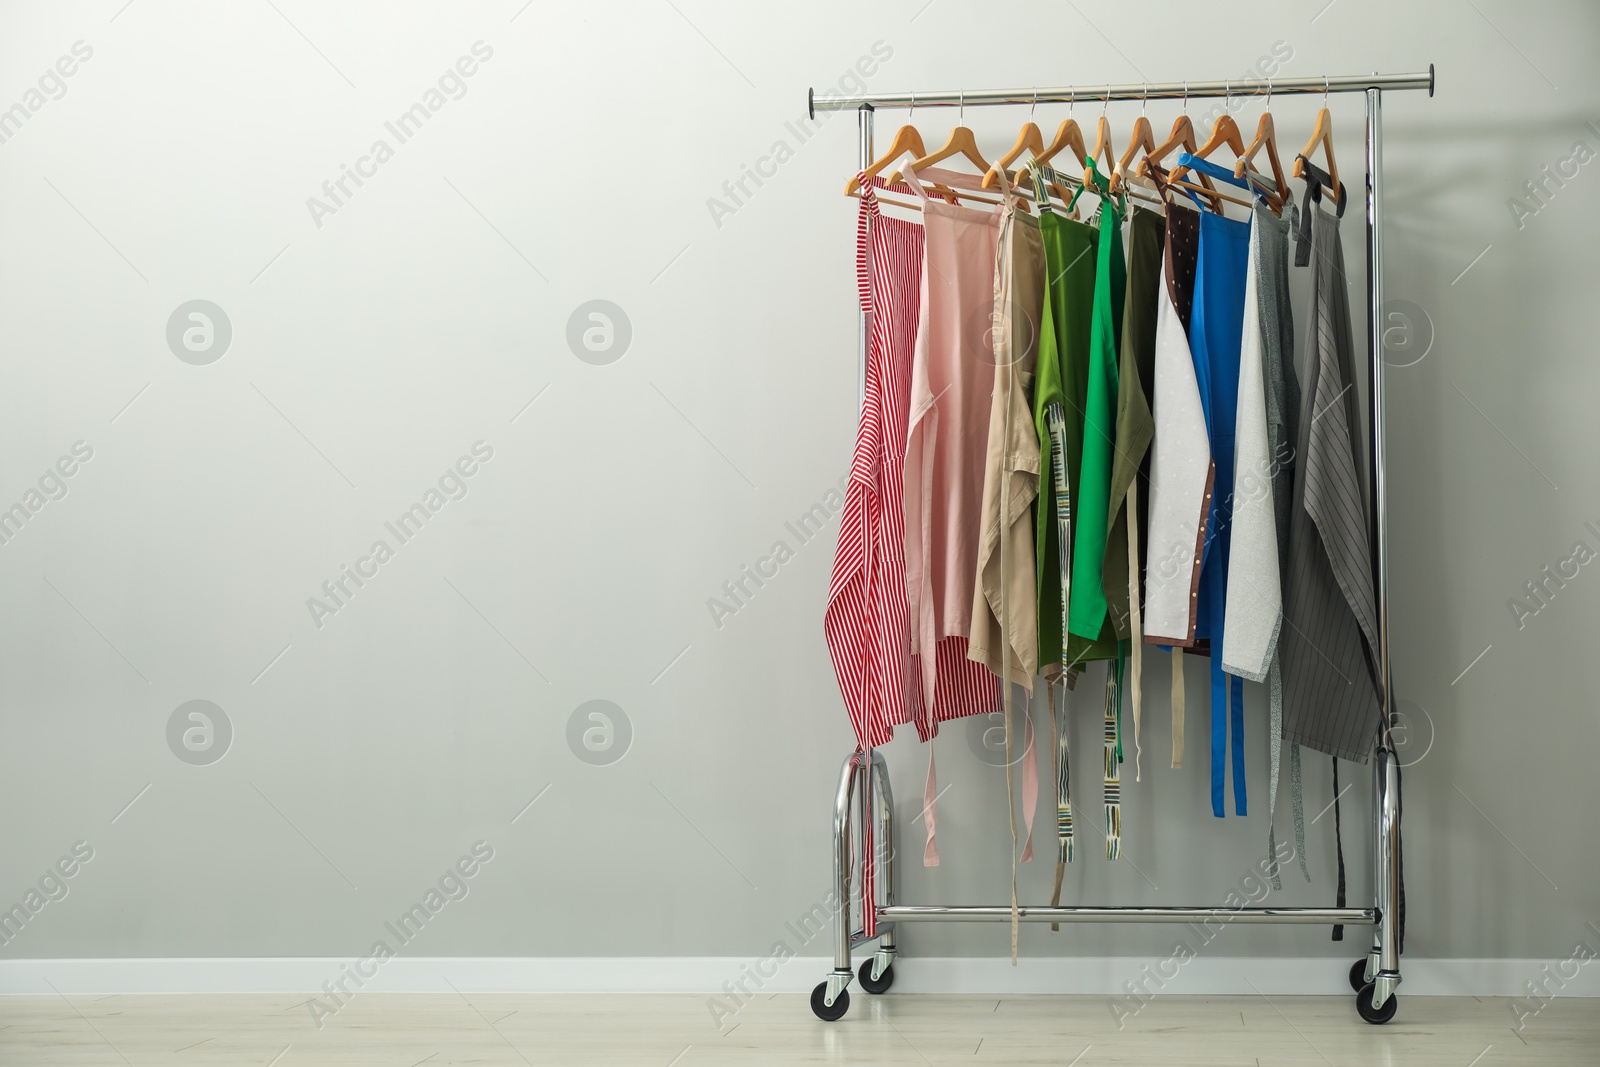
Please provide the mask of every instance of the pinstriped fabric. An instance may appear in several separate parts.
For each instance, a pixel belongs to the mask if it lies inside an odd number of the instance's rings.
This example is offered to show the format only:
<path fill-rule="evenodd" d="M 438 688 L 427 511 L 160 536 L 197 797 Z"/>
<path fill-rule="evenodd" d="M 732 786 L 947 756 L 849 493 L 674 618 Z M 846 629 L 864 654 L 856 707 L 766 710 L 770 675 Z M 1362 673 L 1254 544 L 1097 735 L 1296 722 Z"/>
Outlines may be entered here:
<path fill-rule="evenodd" d="M 972 715 L 992 713 L 999 709 L 1000 695 L 998 681 L 984 666 L 969 659 L 967 638 L 946 636 L 938 641 L 935 660 L 935 675 L 937 682 L 937 699 L 930 722 L 928 740 L 935 734 L 939 723 Z"/>
<path fill-rule="evenodd" d="M 924 232 L 922 225 L 882 214 L 871 190 L 889 184 L 876 177 L 861 183 L 866 193 L 858 221 L 857 279 L 862 309 L 869 314 L 869 349 L 858 437 L 839 535 L 825 628 L 840 687 L 861 748 L 886 744 L 898 724 L 914 721 L 925 741 L 936 729 L 923 714 L 919 657 L 909 651 L 903 484 L 913 354 L 921 309 Z M 968 661 L 966 638 L 948 636 L 937 643 L 934 673 L 941 706 L 933 722 L 993 711 L 998 695 L 997 681 L 980 665 Z"/>
<path fill-rule="evenodd" d="M 1376 644 L 1376 618 L 1367 500 L 1357 473 L 1356 434 L 1364 427 L 1354 390 L 1353 343 L 1342 247 L 1337 218 L 1314 208 L 1312 239 L 1312 297 L 1306 378 L 1303 392 L 1290 546 L 1290 571 L 1284 598 L 1285 628 L 1281 636 L 1286 740 L 1364 764 L 1370 755 L 1379 714 L 1372 650 Z"/>
<path fill-rule="evenodd" d="M 869 315 L 869 343 L 857 441 L 841 522 L 824 628 L 840 689 L 861 751 L 889 742 L 897 725 L 914 721 L 925 738 L 919 660 L 910 653 L 903 499 L 903 481 L 913 352 L 920 314 L 925 229 L 919 224 L 882 215 L 872 191 L 888 184 L 879 178 L 859 179 L 864 191 L 857 226 L 857 282 L 861 308 Z M 947 638 L 937 646 L 935 674 L 948 717 L 992 710 L 997 694 L 994 679 L 979 665 L 968 662 L 965 638 Z M 861 844 L 863 923 L 870 936 L 876 930 L 875 898 L 876 866 L 871 818 L 863 820 Z"/>
<path fill-rule="evenodd" d="M 902 519 L 897 523 L 908 394 L 909 358 L 918 315 L 923 234 L 920 225 L 882 216 L 872 192 L 873 184 L 864 179 L 857 229 L 857 283 L 862 310 L 870 317 L 869 346 L 857 441 L 841 524 L 824 627 L 839 684 L 856 734 L 864 770 L 872 765 L 865 752 L 890 740 L 895 725 L 913 720 L 919 709 L 917 676 L 909 654 Z M 861 890 L 863 927 L 869 937 L 876 933 L 876 858 L 870 798 L 861 818 Z"/>
<path fill-rule="evenodd" d="M 857 281 L 862 310 L 869 315 L 869 344 L 857 441 L 841 522 L 824 627 L 840 687 L 860 747 L 867 749 L 889 742 L 895 726 L 920 716 L 920 690 L 909 649 L 901 478 L 909 397 L 910 362 L 920 308 L 923 227 L 914 223 L 881 215 L 871 189 L 882 180 L 865 180 L 857 230 Z"/>

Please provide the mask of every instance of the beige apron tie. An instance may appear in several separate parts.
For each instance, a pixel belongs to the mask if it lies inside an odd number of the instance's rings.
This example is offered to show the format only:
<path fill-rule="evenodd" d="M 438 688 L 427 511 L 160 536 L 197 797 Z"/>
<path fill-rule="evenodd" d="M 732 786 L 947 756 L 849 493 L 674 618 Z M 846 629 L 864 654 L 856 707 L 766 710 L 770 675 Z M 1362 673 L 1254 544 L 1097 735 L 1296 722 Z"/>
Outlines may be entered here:
<path fill-rule="evenodd" d="M 1136 763 L 1136 781 L 1142 781 L 1142 751 L 1140 737 L 1142 702 L 1142 632 L 1139 587 L 1138 485 L 1136 478 L 1127 496 L 1127 521 L 1129 554 L 1130 642 L 1131 695 Z"/>

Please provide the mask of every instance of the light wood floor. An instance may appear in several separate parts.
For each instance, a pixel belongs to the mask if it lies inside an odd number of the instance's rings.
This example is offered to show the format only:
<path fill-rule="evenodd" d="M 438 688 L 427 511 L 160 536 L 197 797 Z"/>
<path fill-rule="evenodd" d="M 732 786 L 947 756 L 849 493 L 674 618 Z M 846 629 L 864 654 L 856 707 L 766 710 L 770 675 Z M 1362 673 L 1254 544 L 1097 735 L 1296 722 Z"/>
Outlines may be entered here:
<path fill-rule="evenodd" d="M 0 997 L 0 1064 L 24 1067 L 235 1067 L 318 1067 L 322 1065 L 523 1067 L 550 1064 L 679 1066 L 826 1063 L 918 1067 L 949 1064 L 1157 1065 L 1163 1067 L 1280 1065 L 1478 1067 L 1600 1064 L 1600 1000 L 1553 1000 L 1517 1033 L 1508 1000 L 1401 996 L 1399 1016 L 1385 1027 L 1368 1026 L 1355 1016 L 1351 998 L 1159 996 L 1119 1030 L 1106 997 L 869 996 L 854 987 L 850 1012 L 839 1024 L 815 1021 L 803 995 L 780 994 L 753 1000 L 718 1029 L 703 997 L 677 995 L 361 994 L 318 1030 L 302 998 L 274 995 Z"/>

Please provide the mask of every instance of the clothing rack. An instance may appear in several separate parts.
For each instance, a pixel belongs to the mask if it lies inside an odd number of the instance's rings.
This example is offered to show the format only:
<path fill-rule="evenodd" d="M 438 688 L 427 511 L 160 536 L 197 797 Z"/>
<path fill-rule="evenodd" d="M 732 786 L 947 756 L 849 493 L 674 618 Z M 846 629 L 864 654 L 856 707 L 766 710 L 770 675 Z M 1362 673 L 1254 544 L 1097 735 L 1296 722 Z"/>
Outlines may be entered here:
<path fill-rule="evenodd" d="M 1431 64 L 1426 72 L 1269 80 L 1142 83 L 1096 86 L 942 91 L 846 95 L 808 90 L 808 112 L 858 110 L 860 169 L 872 164 L 875 108 L 955 107 L 1161 99 L 1233 98 L 1267 91 L 1270 95 L 1363 93 L 1366 101 L 1366 250 L 1371 431 L 1369 476 L 1377 603 L 1380 724 L 1374 754 L 1374 889 L 1371 907 L 1021 906 L 1015 914 L 1023 922 L 1182 923 L 1211 920 L 1273 924 L 1371 925 L 1375 930 L 1370 951 L 1350 969 L 1358 1012 L 1368 1023 L 1388 1023 L 1398 1009 L 1400 893 L 1400 771 L 1393 745 L 1392 679 L 1389 644 L 1384 367 L 1382 357 L 1383 246 L 1382 93 L 1426 89 L 1432 97 L 1436 78 Z M 835 968 L 812 992 L 811 1007 L 820 1019 L 835 1021 L 848 1009 L 853 949 L 871 940 L 853 926 L 850 831 L 853 813 L 874 821 L 882 862 L 877 900 L 859 902 L 877 911 L 877 950 L 861 965 L 860 980 L 870 994 L 890 988 L 898 922 L 1010 922 L 1013 912 L 1009 905 L 904 905 L 897 903 L 892 793 L 886 763 L 876 750 L 853 752 L 844 762 L 835 799 L 833 826 L 833 872 L 835 911 Z M 863 311 L 858 335 L 860 380 L 864 389 L 868 325 Z"/>

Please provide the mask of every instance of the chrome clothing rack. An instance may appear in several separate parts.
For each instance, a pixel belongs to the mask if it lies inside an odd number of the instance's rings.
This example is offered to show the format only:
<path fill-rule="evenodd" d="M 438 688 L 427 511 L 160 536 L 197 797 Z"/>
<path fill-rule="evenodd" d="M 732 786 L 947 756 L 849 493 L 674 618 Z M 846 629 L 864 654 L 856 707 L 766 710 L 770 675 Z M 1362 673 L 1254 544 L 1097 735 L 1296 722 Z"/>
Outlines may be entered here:
<path fill-rule="evenodd" d="M 1268 907 L 1024 906 L 1017 911 L 1023 922 L 1182 923 L 1215 919 L 1230 922 L 1280 924 L 1371 925 L 1375 932 L 1369 953 L 1352 966 L 1350 977 L 1360 1017 L 1374 1024 L 1389 1022 L 1398 1008 L 1400 895 L 1400 773 L 1393 741 L 1392 677 L 1389 650 L 1387 501 L 1384 370 L 1382 348 L 1383 255 L 1382 250 L 1382 99 L 1384 91 L 1435 90 L 1434 67 L 1425 72 L 1273 80 L 1142 83 L 1120 85 L 845 95 L 808 90 L 808 111 L 858 110 L 860 169 L 873 163 L 874 112 L 877 107 L 957 107 L 1124 100 L 1229 98 L 1266 92 L 1271 95 L 1363 93 L 1366 101 L 1366 249 L 1371 430 L 1370 484 L 1377 601 L 1380 721 L 1374 756 L 1374 888 L 1371 908 Z M 861 963 L 860 982 L 872 994 L 891 986 L 897 922 L 1010 922 L 1013 909 L 1004 905 L 905 905 L 897 904 L 892 796 L 886 762 L 877 751 L 855 752 L 845 759 L 835 799 L 833 831 L 835 922 L 835 968 L 813 991 L 810 1005 L 819 1018 L 834 1022 L 848 1010 L 853 948 L 877 940 L 872 958 Z M 878 925 L 875 939 L 852 927 L 852 882 L 850 833 L 853 813 L 874 820 L 882 863 L 877 900 L 859 903 L 875 909 Z M 862 313 L 858 340 L 860 382 L 864 382 L 867 336 L 866 315 Z"/>

